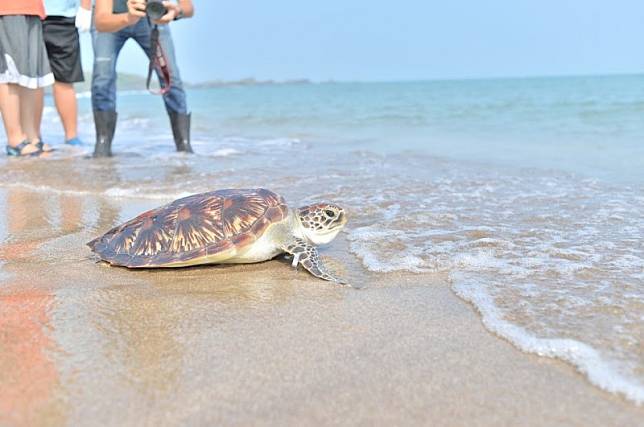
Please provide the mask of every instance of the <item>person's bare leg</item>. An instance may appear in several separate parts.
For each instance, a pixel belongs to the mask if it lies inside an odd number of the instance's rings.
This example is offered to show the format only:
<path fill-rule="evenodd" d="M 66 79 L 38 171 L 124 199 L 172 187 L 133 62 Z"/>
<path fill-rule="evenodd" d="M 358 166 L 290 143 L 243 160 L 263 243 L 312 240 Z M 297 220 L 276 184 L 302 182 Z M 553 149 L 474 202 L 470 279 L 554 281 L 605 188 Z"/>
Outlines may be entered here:
<path fill-rule="evenodd" d="M 40 88 L 36 89 L 36 93 L 37 92 L 36 96 L 35 113 L 34 122 L 34 126 L 38 133 L 38 139 L 42 138 L 41 137 L 41 126 L 44 109 L 44 88 Z"/>
<path fill-rule="evenodd" d="M 70 83 L 56 82 L 53 87 L 53 91 L 56 107 L 64 127 L 65 139 L 67 141 L 77 137 L 77 102 L 76 95 L 73 84 Z"/>
<path fill-rule="evenodd" d="M 34 143 L 39 141 L 40 133 L 39 119 L 42 114 L 42 98 L 43 94 L 41 89 L 31 89 L 20 87 L 20 119 L 22 128 L 27 138 L 30 142 Z M 41 107 L 40 111 L 37 109 Z"/>
<path fill-rule="evenodd" d="M 20 116 L 20 103 L 19 88 L 13 84 L 0 84 L 0 110 L 2 114 L 3 121 L 8 142 L 8 145 L 15 146 L 21 143 L 25 138 L 21 125 Z"/>
<path fill-rule="evenodd" d="M 21 115 L 21 123 L 27 139 L 33 144 L 40 143 L 40 130 L 44 104 L 44 88 L 33 89 L 23 88 L 21 86 L 21 103 L 20 107 Z M 51 147 L 45 143 L 41 149 L 44 151 L 50 151 Z"/>
<path fill-rule="evenodd" d="M 7 141 L 8 145 L 15 147 L 25 140 L 26 136 L 22 128 L 20 115 L 21 107 L 21 89 L 18 85 L 12 84 L 0 84 L 0 108 L 7 137 Z M 25 155 L 37 151 L 36 147 L 27 146 L 22 151 Z"/>

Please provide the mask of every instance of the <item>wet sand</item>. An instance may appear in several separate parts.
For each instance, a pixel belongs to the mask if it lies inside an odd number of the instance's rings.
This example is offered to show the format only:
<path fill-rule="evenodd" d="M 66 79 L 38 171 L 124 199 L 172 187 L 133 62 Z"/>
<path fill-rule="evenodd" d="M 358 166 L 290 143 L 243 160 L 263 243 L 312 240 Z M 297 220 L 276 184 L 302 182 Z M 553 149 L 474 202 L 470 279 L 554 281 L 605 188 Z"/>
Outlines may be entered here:
<path fill-rule="evenodd" d="M 362 290 L 337 287 L 290 268 L 286 260 L 276 260 L 256 265 L 134 272 L 97 263 L 84 243 L 144 206 L 97 197 L 36 193 L 15 188 L 0 190 L 0 207 L 4 213 L 0 222 L 0 426 L 91 425 L 561 425 L 634 426 L 644 418 L 644 409 L 596 388 L 565 363 L 522 353 L 485 330 L 475 310 L 454 295 L 445 276 L 425 274 L 374 274 L 366 272 L 348 252 L 343 234 L 322 255 Z"/>

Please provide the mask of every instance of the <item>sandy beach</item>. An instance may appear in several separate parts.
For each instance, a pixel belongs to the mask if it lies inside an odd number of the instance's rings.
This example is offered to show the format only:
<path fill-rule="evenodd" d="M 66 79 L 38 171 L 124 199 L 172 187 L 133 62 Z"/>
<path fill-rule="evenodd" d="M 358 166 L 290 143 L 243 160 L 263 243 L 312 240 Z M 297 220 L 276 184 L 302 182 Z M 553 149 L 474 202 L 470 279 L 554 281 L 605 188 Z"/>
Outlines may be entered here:
<path fill-rule="evenodd" d="M 97 263 L 84 243 L 112 225 L 124 208 L 94 197 L 53 194 L 4 188 L 0 196 L 7 216 L 0 229 L 0 426 L 97 425 L 484 425 L 551 425 L 636 426 L 644 416 L 644 409 L 595 387 L 566 363 L 523 353 L 485 330 L 474 308 L 455 296 L 444 274 L 368 273 L 349 252 L 344 234 L 324 253 L 324 258 L 364 289 L 348 289 L 317 280 L 303 271 L 293 271 L 284 259 L 246 266 L 192 268 L 187 270 L 133 272 Z"/>
<path fill-rule="evenodd" d="M 330 83 L 193 89 L 189 94 L 194 110 L 193 157 L 175 153 L 161 102 L 143 93 L 122 93 L 113 159 L 91 160 L 92 146 L 66 147 L 56 143 L 60 126 L 54 108 L 45 109 L 43 137 L 59 149 L 46 159 L 0 159 L 0 426 L 281 425 L 523 425 L 636 426 L 644 417 L 644 358 L 642 354 L 644 188 L 641 184 L 641 78 L 630 77 L 388 83 Z M 327 200 L 343 207 L 350 219 L 338 238 L 320 252 L 332 269 L 359 289 L 339 287 L 292 269 L 286 258 L 253 265 L 204 267 L 167 271 L 131 271 L 99 264 L 85 243 L 136 215 L 189 194 L 221 189 L 265 187 L 283 196 L 292 208 Z M 92 115 L 88 98 L 80 98 L 81 140 L 94 141 Z"/>
<path fill-rule="evenodd" d="M 0 427 L 280 426 L 529 426 L 644 427 L 644 64 L 641 53 L 643 3 L 624 8 L 599 0 L 520 2 L 323 2 L 208 2 L 144 0 L 0 0 L 0 311 Z"/>

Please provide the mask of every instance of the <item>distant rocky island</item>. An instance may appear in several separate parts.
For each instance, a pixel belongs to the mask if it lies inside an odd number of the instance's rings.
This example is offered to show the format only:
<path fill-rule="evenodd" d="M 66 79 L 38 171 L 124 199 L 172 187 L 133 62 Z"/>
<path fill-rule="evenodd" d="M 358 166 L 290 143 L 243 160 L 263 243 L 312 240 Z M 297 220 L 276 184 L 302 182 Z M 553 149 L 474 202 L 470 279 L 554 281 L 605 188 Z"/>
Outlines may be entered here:
<path fill-rule="evenodd" d="M 238 80 L 216 80 L 194 83 L 184 81 L 184 87 L 197 89 L 239 86 L 287 85 L 313 84 L 313 82 L 307 79 L 295 79 L 279 81 L 273 80 L 258 80 L 254 78 L 245 78 Z M 119 73 L 118 76 L 117 86 L 118 90 L 145 90 L 146 86 L 146 78 L 140 75 L 125 73 Z M 85 81 L 76 85 L 77 92 L 89 91 L 91 88 L 91 72 L 85 72 Z"/>
<path fill-rule="evenodd" d="M 313 83 L 307 79 L 295 79 L 279 81 L 273 80 L 259 80 L 252 78 L 246 78 L 244 79 L 230 81 L 224 80 L 214 80 L 197 83 L 186 83 L 186 87 L 197 88 L 224 87 L 231 86 L 247 86 L 270 85 L 284 85 L 307 84 Z"/>

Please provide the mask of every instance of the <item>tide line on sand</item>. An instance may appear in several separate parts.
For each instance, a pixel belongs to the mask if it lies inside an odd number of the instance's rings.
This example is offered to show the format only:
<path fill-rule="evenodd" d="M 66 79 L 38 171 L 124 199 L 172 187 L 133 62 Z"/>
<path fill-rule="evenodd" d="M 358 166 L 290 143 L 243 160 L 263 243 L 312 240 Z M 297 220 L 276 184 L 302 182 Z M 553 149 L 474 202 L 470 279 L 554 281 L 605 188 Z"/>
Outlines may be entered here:
<path fill-rule="evenodd" d="M 584 343 L 571 339 L 548 339 L 535 337 L 522 328 L 505 320 L 491 298 L 480 284 L 467 283 L 458 273 L 451 273 L 450 277 L 453 283 L 453 290 L 458 296 L 474 305 L 482 317 L 482 321 L 486 328 L 495 334 L 507 340 L 524 352 L 536 354 L 540 356 L 559 359 L 571 364 L 581 373 L 586 376 L 591 383 L 608 392 L 620 394 L 637 405 L 644 405 L 644 387 L 636 382 L 622 375 L 607 361 L 602 358 L 596 350 Z"/>

